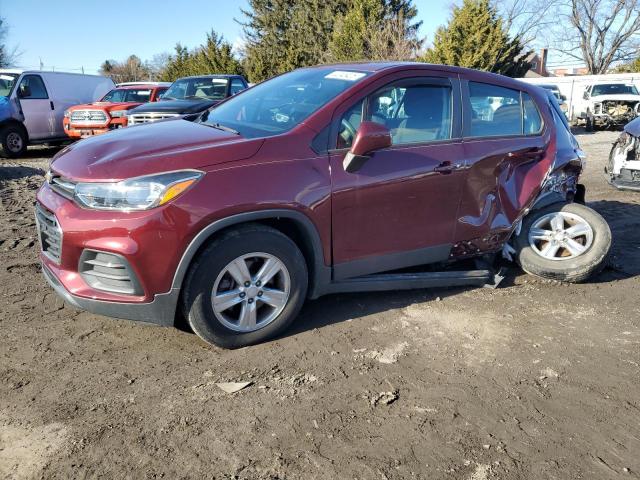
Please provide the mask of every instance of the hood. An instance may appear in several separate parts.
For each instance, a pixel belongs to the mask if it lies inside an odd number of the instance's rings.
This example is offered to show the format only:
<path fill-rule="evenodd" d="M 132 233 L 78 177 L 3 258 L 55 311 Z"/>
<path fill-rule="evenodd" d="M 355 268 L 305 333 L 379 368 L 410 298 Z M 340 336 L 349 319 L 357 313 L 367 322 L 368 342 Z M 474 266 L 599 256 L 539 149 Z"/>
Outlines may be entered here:
<path fill-rule="evenodd" d="M 132 108 L 142 104 L 133 102 L 95 102 L 86 104 L 76 105 L 67 109 L 70 111 L 82 110 L 87 109 L 99 109 L 107 111 L 125 109 Z"/>
<path fill-rule="evenodd" d="M 146 103 L 141 105 L 132 110 L 130 114 L 143 113 L 167 113 L 188 114 L 201 112 L 221 102 L 217 100 L 159 100 L 161 101 Z"/>
<path fill-rule="evenodd" d="M 624 94 L 614 94 L 610 95 L 603 95 L 593 96 L 590 98 L 594 101 L 611 101 L 609 100 L 617 101 L 621 101 L 640 102 L 640 95 Z"/>
<path fill-rule="evenodd" d="M 263 139 L 249 139 L 197 123 L 178 119 L 115 130 L 106 134 L 91 137 L 73 144 L 59 152 L 52 161 L 52 169 L 64 177 L 79 181 L 115 181 L 144 175 L 184 169 L 195 169 L 245 159 L 255 155 L 264 141 Z"/>
<path fill-rule="evenodd" d="M 625 125 L 624 130 L 626 132 L 633 136 L 638 137 L 640 137 L 640 117 L 638 117 Z"/>

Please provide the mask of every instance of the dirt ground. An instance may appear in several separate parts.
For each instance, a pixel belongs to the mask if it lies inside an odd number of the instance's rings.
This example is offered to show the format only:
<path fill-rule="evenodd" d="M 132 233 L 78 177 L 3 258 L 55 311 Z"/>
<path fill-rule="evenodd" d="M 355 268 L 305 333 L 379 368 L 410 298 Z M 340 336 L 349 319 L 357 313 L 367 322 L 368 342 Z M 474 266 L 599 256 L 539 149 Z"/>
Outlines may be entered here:
<path fill-rule="evenodd" d="M 568 285 L 536 279 L 513 268 L 499 289 L 455 289 L 328 296 L 307 304 L 294 329 L 281 339 L 246 349 L 226 351 L 209 347 L 191 333 L 77 312 L 59 301 L 40 275 L 32 209 L 35 194 L 53 150 L 33 149 L 27 159 L 0 162 L 0 332 L 0 478 L 414 479 L 591 479 L 640 478 L 640 193 L 616 191 L 607 185 L 601 172 L 615 132 L 578 136 L 590 159 L 584 180 L 589 203 L 610 221 L 615 242 L 612 266 L 588 284 Z M 238 393 L 224 393 L 215 382 L 248 381 L 253 384 Z"/>

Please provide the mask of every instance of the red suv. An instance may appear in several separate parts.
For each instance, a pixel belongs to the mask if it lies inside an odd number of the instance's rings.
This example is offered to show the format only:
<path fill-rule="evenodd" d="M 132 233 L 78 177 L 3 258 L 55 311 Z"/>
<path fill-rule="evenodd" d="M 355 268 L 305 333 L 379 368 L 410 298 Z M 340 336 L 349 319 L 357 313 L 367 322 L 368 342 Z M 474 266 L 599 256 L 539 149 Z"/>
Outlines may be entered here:
<path fill-rule="evenodd" d="M 415 63 L 377 63 L 325 66 L 296 70 L 250 88 L 200 115 L 128 128 L 73 144 L 55 156 L 45 183 L 38 192 L 36 209 L 45 276 L 55 290 L 74 306 L 102 314 L 171 326 L 180 312 L 202 339 L 228 348 L 260 342 L 283 331 L 296 317 L 305 299 L 336 292 L 485 284 L 493 281 L 490 263 L 500 255 L 516 259 L 526 272 L 565 281 L 582 281 L 603 267 L 611 242 L 610 228 L 598 214 L 583 205 L 584 188 L 577 182 L 584 158 L 554 97 L 543 89 L 501 76 L 461 68 Z"/>
<path fill-rule="evenodd" d="M 136 82 L 130 84 L 122 84 L 107 93 L 101 100 L 93 103 L 73 106 L 64 112 L 63 124 L 65 133 L 72 138 L 84 138 L 127 126 L 127 115 L 129 110 L 147 102 L 156 102 L 171 84 L 158 82 L 147 84 Z"/>

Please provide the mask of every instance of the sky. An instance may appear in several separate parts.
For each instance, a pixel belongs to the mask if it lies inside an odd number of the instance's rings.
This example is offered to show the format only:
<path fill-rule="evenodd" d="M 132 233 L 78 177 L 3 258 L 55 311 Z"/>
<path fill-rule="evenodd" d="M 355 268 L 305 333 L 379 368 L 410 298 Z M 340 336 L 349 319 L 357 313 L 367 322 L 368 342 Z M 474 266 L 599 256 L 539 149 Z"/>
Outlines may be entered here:
<path fill-rule="evenodd" d="M 144 60 L 151 60 L 154 55 L 172 51 L 178 42 L 190 48 L 194 48 L 204 42 L 207 32 L 213 29 L 224 35 L 225 39 L 235 45 L 242 45 L 242 28 L 234 19 L 242 20 L 241 8 L 247 8 L 248 0 L 123 0 L 110 2 L 95 0 L 0 0 L 0 16 L 4 17 L 8 27 L 7 43 L 10 48 L 16 47 L 21 54 L 18 61 L 20 67 L 38 69 L 42 63 L 45 70 L 78 71 L 84 68 L 85 73 L 96 73 L 105 59 L 123 60 L 133 53 Z M 413 0 L 419 12 L 418 19 L 424 22 L 419 35 L 432 39 L 436 27 L 447 22 L 452 0 Z"/>

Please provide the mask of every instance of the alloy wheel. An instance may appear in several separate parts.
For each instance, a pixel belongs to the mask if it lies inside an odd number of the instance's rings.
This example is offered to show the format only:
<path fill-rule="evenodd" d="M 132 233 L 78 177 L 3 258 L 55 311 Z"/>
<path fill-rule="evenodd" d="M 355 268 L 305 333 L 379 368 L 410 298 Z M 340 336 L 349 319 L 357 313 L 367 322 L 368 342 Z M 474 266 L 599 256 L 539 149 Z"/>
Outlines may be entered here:
<path fill-rule="evenodd" d="M 572 259 L 583 254 L 591 247 L 594 237 L 593 230 L 587 221 L 575 214 L 566 212 L 553 212 L 541 217 L 531 226 L 528 236 L 529 244 L 536 253 L 545 259 L 555 261 Z"/>
<path fill-rule="evenodd" d="M 243 255 L 230 262 L 220 273 L 214 283 L 211 300 L 214 314 L 221 323 L 228 328 L 235 331 L 245 333 L 262 329 L 278 317 L 288 303 L 291 287 L 291 282 L 289 273 L 283 262 L 272 254 L 256 252 Z"/>

